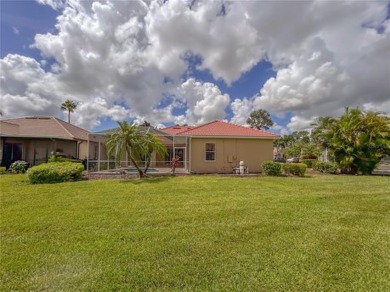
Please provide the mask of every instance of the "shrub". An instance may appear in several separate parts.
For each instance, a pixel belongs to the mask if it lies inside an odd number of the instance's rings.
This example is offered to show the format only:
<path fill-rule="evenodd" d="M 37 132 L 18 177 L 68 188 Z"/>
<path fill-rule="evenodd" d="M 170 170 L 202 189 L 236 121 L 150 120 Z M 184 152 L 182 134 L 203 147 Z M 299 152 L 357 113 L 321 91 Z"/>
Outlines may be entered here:
<path fill-rule="evenodd" d="M 65 162 L 65 159 L 62 157 L 54 155 L 51 155 L 48 160 L 48 163 L 59 162 Z"/>
<path fill-rule="evenodd" d="M 337 173 L 338 169 L 338 165 L 335 163 L 318 161 L 313 165 L 313 169 L 324 173 L 334 174 Z"/>
<path fill-rule="evenodd" d="M 52 163 L 47 163 L 32 167 L 28 171 L 28 175 L 29 179 L 32 184 L 55 183 L 80 180 L 84 167 L 80 162 L 79 164 L 68 162 L 64 162 L 60 163 L 56 162 L 50 162 Z"/>
<path fill-rule="evenodd" d="M 308 168 L 313 168 L 313 166 L 317 161 L 317 159 L 305 159 L 301 161 L 303 162 L 301 163 L 304 163 L 307 167 Z"/>
<path fill-rule="evenodd" d="M 6 167 L 0 167 L 0 174 L 6 174 Z"/>
<path fill-rule="evenodd" d="M 305 173 L 307 168 L 307 165 L 303 163 L 297 163 L 291 164 L 293 163 L 289 163 L 287 164 L 283 164 L 282 167 L 283 172 L 288 175 L 300 176 L 304 176 Z"/>
<path fill-rule="evenodd" d="M 25 161 L 20 160 L 16 160 L 18 161 L 15 161 L 10 165 L 9 170 L 13 173 L 19 174 L 20 173 L 25 173 L 28 167 L 29 167 L 29 163 Z"/>
<path fill-rule="evenodd" d="M 277 162 L 269 161 L 264 161 L 261 166 L 263 173 L 268 176 L 277 176 L 281 175 L 281 170 L 282 164 Z"/>
<path fill-rule="evenodd" d="M 49 164 L 51 162 L 67 162 L 78 163 L 82 163 L 82 160 L 78 159 L 65 158 L 60 156 L 52 155 L 51 155 L 48 160 Z"/>

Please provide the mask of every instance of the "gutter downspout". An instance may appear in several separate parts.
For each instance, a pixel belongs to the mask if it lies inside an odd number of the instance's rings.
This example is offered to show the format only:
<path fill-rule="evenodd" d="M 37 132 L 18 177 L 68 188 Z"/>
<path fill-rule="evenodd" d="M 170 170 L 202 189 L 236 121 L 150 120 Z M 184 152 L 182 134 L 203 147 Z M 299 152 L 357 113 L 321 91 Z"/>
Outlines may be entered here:
<path fill-rule="evenodd" d="M 75 158 L 79 159 L 79 145 L 83 142 L 79 141 L 76 140 L 75 142 L 76 142 L 75 146 L 77 147 L 75 147 L 76 153 L 76 157 Z"/>
<path fill-rule="evenodd" d="M 84 142 L 82 141 L 78 141 L 77 144 L 77 153 L 76 154 L 78 159 L 81 159 L 80 154 L 80 145 Z"/>

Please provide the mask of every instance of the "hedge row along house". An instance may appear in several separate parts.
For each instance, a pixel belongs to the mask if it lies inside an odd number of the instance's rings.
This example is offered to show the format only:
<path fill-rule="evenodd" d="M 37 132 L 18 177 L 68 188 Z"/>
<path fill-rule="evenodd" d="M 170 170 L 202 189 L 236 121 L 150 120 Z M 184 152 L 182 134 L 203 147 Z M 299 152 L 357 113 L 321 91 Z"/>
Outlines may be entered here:
<path fill-rule="evenodd" d="M 163 157 L 153 154 L 151 167 L 163 171 L 169 171 L 173 157 L 178 157 L 180 172 L 189 173 L 230 173 L 239 166 L 240 161 L 244 162 L 247 170 L 252 173 L 259 172 L 261 163 L 266 160 L 273 160 L 273 140 L 280 138 L 276 134 L 220 121 L 214 121 L 200 126 L 173 126 L 158 130 L 151 127 L 139 126 L 140 131 L 151 132 L 158 137 L 167 148 L 167 154 Z M 0 121 L 0 151 L 1 165 L 8 167 L 14 160 L 24 160 L 34 165 L 47 161 L 52 153 L 66 157 L 87 160 L 87 170 L 92 171 L 106 171 L 115 168 L 114 156 L 108 158 L 104 145 L 105 138 L 116 129 L 93 133 L 53 117 L 25 117 Z M 121 160 L 120 168 L 132 168 L 131 162 L 125 155 Z"/>

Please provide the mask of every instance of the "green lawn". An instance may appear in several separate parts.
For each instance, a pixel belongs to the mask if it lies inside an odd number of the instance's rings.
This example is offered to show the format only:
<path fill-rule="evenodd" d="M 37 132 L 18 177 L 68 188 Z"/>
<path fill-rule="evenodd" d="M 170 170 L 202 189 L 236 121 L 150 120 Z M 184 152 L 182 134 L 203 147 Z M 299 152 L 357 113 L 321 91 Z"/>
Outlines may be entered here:
<path fill-rule="evenodd" d="M 86 181 L 51 185 L 29 185 L 23 175 L 4 175 L 0 177 L 1 203 L 1 235 L 0 290 L 99 291 L 125 290 L 136 291 L 278 291 L 388 291 L 390 283 L 390 178 L 367 176 L 317 176 L 297 178 L 189 176 L 146 179 Z"/>

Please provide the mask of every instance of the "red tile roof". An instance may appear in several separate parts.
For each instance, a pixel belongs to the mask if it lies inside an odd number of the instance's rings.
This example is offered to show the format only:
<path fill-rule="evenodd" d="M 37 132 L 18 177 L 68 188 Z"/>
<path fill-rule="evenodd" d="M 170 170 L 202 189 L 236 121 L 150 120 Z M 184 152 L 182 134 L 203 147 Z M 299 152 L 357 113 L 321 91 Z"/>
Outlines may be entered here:
<path fill-rule="evenodd" d="M 264 131 L 234 124 L 221 121 L 215 121 L 196 127 L 175 132 L 170 130 L 172 127 L 161 130 L 166 132 L 171 131 L 171 134 L 175 135 L 186 136 L 211 137 L 209 136 L 220 137 L 233 137 L 270 138 L 278 138 L 279 135 Z M 170 129 L 168 131 L 165 129 Z"/>
<path fill-rule="evenodd" d="M 161 129 L 160 130 L 171 135 L 176 135 L 181 132 L 182 132 L 195 128 L 194 126 L 179 126 L 175 125 L 177 126 L 173 126 Z"/>
<path fill-rule="evenodd" d="M 34 117 L 27 117 L 3 120 L 1 121 L 0 134 L 2 136 L 26 137 L 41 138 L 54 138 L 72 140 L 88 140 L 88 131 L 51 116 L 36 116 Z M 9 126 L 13 124 L 13 128 Z"/>

